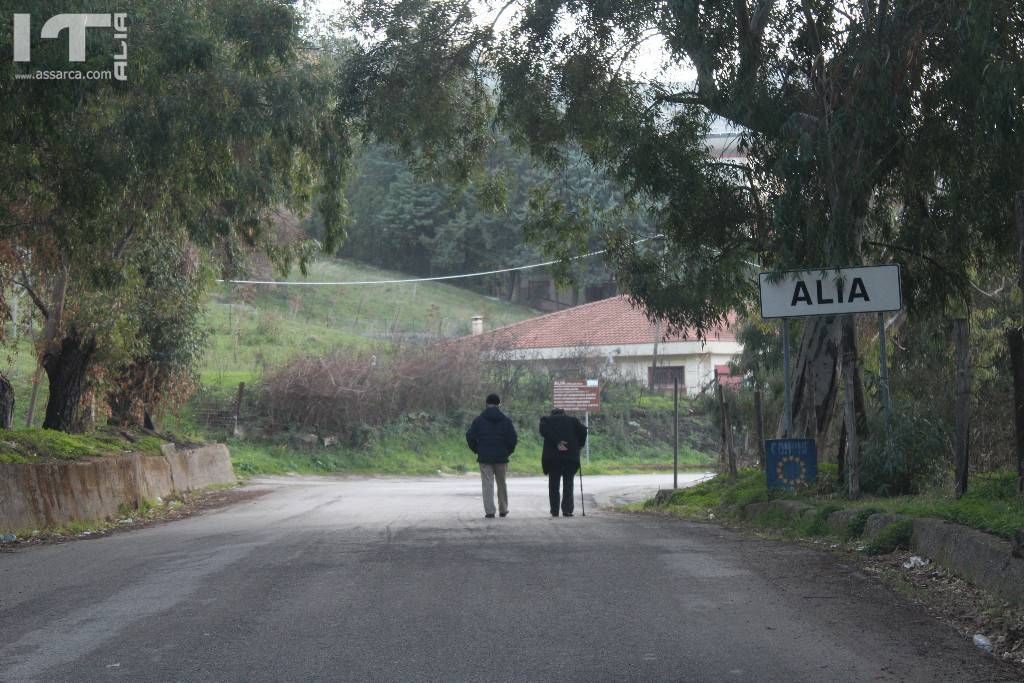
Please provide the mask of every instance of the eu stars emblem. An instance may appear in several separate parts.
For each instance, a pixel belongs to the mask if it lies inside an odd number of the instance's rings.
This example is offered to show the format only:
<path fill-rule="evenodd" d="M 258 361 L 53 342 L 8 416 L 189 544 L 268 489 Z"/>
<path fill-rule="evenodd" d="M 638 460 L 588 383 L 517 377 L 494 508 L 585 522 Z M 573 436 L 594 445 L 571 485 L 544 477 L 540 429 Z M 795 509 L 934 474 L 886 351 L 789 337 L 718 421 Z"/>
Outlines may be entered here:
<path fill-rule="evenodd" d="M 817 458 L 816 445 L 813 439 L 777 439 L 765 441 L 767 488 L 793 490 L 799 486 L 815 482 L 817 478 Z"/>

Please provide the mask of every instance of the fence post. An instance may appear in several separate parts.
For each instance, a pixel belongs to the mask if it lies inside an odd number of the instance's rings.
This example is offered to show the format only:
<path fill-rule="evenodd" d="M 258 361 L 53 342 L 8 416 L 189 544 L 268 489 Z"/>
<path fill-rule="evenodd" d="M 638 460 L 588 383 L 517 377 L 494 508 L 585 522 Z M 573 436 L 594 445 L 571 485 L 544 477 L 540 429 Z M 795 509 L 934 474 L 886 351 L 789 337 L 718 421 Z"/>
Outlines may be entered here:
<path fill-rule="evenodd" d="M 755 434 L 757 441 L 757 450 L 760 464 L 762 469 L 766 469 L 766 461 L 764 445 L 764 421 L 761 388 L 757 387 L 754 392 L 755 428 Z"/>
<path fill-rule="evenodd" d="M 728 419 L 722 386 L 716 382 L 716 395 L 718 400 L 720 416 L 720 432 L 722 447 L 721 469 L 726 470 L 728 455 L 727 419 Z"/>
<path fill-rule="evenodd" d="M 236 437 L 240 435 L 239 430 L 239 421 L 241 408 L 243 399 L 243 395 L 245 386 L 245 382 L 239 382 L 233 419 L 233 426 L 232 435 Z"/>

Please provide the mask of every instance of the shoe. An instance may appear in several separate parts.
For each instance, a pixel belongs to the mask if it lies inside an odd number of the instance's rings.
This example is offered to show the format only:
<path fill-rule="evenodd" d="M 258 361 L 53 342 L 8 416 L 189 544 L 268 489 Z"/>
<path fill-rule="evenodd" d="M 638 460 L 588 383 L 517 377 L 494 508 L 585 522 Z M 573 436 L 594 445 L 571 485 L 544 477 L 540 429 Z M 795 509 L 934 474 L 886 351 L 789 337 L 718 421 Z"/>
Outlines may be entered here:
<path fill-rule="evenodd" d="M 570 517 L 574 516 L 572 512 L 563 512 L 562 515 L 564 517 Z"/>
<path fill-rule="evenodd" d="M 495 516 L 496 515 L 492 513 L 490 514 L 485 514 L 485 518 L 494 518 Z"/>
<path fill-rule="evenodd" d="M 551 512 L 551 516 L 556 518 L 560 515 L 559 514 L 558 512 Z"/>
<path fill-rule="evenodd" d="M 504 512 L 499 513 L 499 516 L 503 518 L 508 516 L 508 511 Z"/>

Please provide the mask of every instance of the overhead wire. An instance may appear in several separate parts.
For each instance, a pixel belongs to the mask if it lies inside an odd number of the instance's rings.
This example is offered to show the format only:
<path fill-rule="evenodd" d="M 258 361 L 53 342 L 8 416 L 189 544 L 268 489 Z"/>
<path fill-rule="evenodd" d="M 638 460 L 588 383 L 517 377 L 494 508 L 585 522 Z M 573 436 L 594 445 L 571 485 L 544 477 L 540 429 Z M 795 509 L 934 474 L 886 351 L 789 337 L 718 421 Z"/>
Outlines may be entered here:
<path fill-rule="evenodd" d="M 554 265 L 561 261 L 556 259 L 538 263 L 486 271 L 429 277 L 382 280 L 330 281 L 290 281 L 262 280 L 218 279 L 217 282 L 229 284 L 254 285 L 309 286 L 351 286 L 374 285 L 407 284 L 464 279 L 534 269 Z M 606 253 L 608 249 L 603 249 L 571 257 L 570 261 L 581 260 Z M 636 240 L 630 243 L 634 245 L 665 237 L 660 234 Z"/>

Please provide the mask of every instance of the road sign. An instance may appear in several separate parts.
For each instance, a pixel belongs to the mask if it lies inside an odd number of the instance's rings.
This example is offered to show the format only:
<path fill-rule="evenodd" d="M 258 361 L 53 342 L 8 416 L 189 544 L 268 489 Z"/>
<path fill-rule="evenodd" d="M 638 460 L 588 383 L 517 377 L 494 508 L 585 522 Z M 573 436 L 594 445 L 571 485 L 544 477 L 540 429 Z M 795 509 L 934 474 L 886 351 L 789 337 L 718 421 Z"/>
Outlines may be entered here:
<path fill-rule="evenodd" d="M 817 458 L 816 445 L 814 439 L 775 439 L 765 441 L 766 475 L 768 488 L 778 488 L 792 490 L 798 486 L 815 482 L 817 478 Z"/>
<path fill-rule="evenodd" d="M 597 380 L 581 380 L 579 381 L 555 381 L 553 385 L 553 403 L 554 407 L 569 411 L 582 412 L 592 412 L 600 409 L 600 388 Z"/>
<path fill-rule="evenodd" d="M 899 265 L 875 266 L 760 274 L 761 315 L 763 319 L 892 311 L 902 308 Z"/>

